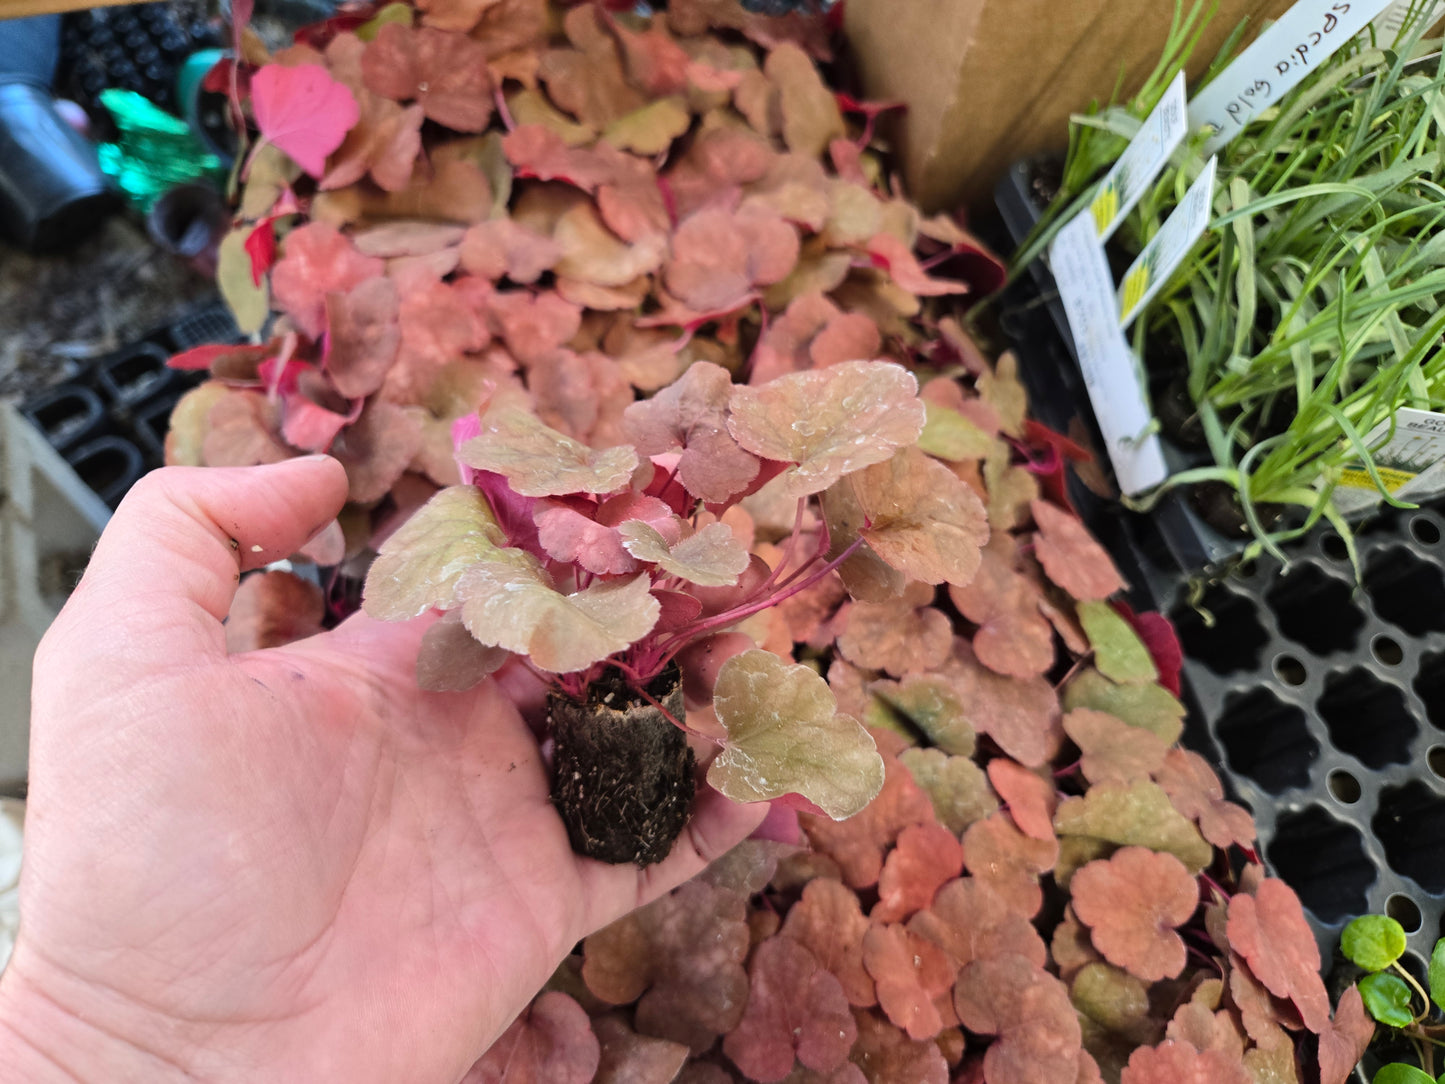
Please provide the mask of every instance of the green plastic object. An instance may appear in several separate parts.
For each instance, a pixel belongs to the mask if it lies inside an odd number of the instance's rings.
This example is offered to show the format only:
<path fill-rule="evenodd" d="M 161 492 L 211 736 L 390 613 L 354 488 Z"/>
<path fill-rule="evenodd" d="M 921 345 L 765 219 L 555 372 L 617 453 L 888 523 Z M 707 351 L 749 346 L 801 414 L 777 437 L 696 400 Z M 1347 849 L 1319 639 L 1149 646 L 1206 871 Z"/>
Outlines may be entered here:
<path fill-rule="evenodd" d="M 118 141 L 99 145 L 98 156 L 102 170 L 113 179 L 127 200 L 143 212 L 148 212 L 157 199 L 171 188 L 194 181 L 223 179 L 223 162 L 201 144 L 185 121 L 164 111 L 142 96 L 131 91 L 108 89 L 99 94 L 100 100 L 113 117 L 119 136 Z"/>

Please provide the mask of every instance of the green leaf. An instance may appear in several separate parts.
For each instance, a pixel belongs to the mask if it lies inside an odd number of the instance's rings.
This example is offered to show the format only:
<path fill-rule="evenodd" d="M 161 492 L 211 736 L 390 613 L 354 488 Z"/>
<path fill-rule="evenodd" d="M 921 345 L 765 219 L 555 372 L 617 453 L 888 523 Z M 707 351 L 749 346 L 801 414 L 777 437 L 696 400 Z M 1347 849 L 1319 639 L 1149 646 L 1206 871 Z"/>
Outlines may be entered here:
<path fill-rule="evenodd" d="M 918 440 L 918 447 L 927 454 L 945 460 L 956 462 L 986 458 L 993 447 L 995 439 L 973 422 L 955 410 L 932 402 L 925 402 L 926 420 L 923 431 Z"/>
<path fill-rule="evenodd" d="M 231 311 L 238 329 L 247 334 L 258 333 L 269 315 L 270 300 L 266 279 L 258 284 L 253 280 L 251 256 L 245 250 L 245 242 L 253 227 L 244 226 L 228 233 L 219 245 L 216 276 L 218 288 Z"/>
<path fill-rule="evenodd" d="M 1372 1079 L 1372 1084 L 1437 1084 L 1437 1080 L 1418 1068 L 1402 1063 L 1393 1063 L 1383 1066 Z"/>
<path fill-rule="evenodd" d="M 1410 1007 L 1411 989 L 1401 977 L 1384 971 L 1365 976 L 1357 984 L 1366 1008 L 1374 1019 L 1391 1027 L 1402 1028 L 1409 1026 L 1416 1018 Z"/>
<path fill-rule="evenodd" d="M 731 658 L 721 667 L 714 689 L 714 709 L 728 733 L 727 744 L 708 769 L 708 783 L 736 802 L 756 802 L 794 793 L 802 795 L 835 820 L 843 820 L 862 810 L 881 791 L 885 769 L 872 738 L 854 717 L 838 712 L 834 695 L 823 678 L 806 666 L 787 663 L 770 652 L 754 648 Z"/>
<path fill-rule="evenodd" d="M 366 577 L 362 606 L 371 617 L 381 620 L 408 620 L 435 608 L 449 610 L 457 604 L 456 585 L 463 573 L 506 543 L 504 536 L 481 492 L 474 486 L 452 486 L 437 493 L 383 544 Z"/>
<path fill-rule="evenodd" d="M 735 585 L 750 561 L 749 553 L 738 541 L 727 524 L 713 523 L 670 547 L 661 533 L 644 521 L 635 519 L 623 522 L 617 529 L 625 550 L 638 560 L 655 564 L 665 571 L 694 584 L 711 587 Z"/>
<path fill-rule="evenodd" d="M 1428 981 L 1431 997 L 1438 1008 L 1445 1012 L 1445 937 L 1436 942 L 1429 965 L 1428 974 Z"/>
<path fill-rule="evenodd" d="M 1095 653 L 1095 665 L 1104 676 L 1118 683 L 1127 685 L 1155 683 L 1158 678 L 1157 670 L 1147 649 L 1130 624 L 1105 601 L 1085 601 L 1078 604 L 1078 615 Z"/>
<path fill-rule="evenodd" d="M 480 643 L 500 647 L 517 654 L 527 655 L 538 668 L 558 674 L 579 671 L 631 645 L 651 630 L 660 616 L 660 602 L 650 594 L 650 579 L 645 573 L 629 579 L 600 582 L 567 596 L 555 589 L 542 565 L 531 555 L 518 549 L 504 549 L 469 568 L 456 586 L 464 624 Z"/>
<path fill-rule="evenodd" d="M 1065 798 L 1055 813 L 1054 826 L 1059 836 L 1086 836 L 1125 846 L 1136 845 L 1175 855 L 1194 873 L 1201 871 L 1213 859 L 1214 849 L 1202 837 L 1193 823 L 1178 812 L 1163 789 L 1153 782 L 1140 781 L 1131 784 L 1105 783 L 1095 785 L 1082 797 Z"/>
<path fill-rule="evenodd" d="M 910 747 L 901 751 L 898 758 L 929 797 L 938 820 L 956 836 L 962 836 L 969 826 L 998 810 L 999 803 L 982 768 L 967 756 L 951 756 L 938 749 Z"/>
<path fill-rule="evenodd" d="M 871 686 L 871 691 L 925 734 L 939 748 L 949 755 L 971 757 L 975 751 L 977 736 L 952 686 L 944 679 L 915 675 L 899 681 L 878 681 Z"/>
<path fill-rule="evenodd" d="M 1341 948 L 1347 958 L 1367 971 L 1378 972 L 1388 967 L 1402 955 L 1406 947 L 1406 935 L 1402 926 L 1394 919 L 1381 915 L 1366 915 L 1355 919 L 1346 926 L 1341 936 Z"/>
<path fill-rule="evenodd" d="M 457 455 L 467 466 L 504 475 L 514 491 L 523 496 L 540 497 L 582 493 L 597 494 L 609 493 L 624 487 L 639 462 L 636 450 L 625 445 L 597 451 L 550 427 L 528 412 L 514 406 L 488 410 L 482 419 L 482 434 L 463 443 Z"/>
<path fill-rule="evenodd" d="M 1064 689 L 1062 705 L 1066 712 L 1079 708 L 1089 708 L 1107 713 L 1131 725 L 1151 731 L 1172 745 L 1182 733 L 1185 709 L 1178 699 L 1158 684 L 1134 685 L 1117 685 L 1093 668 L 1087 668 L 1079 673 Z"/>

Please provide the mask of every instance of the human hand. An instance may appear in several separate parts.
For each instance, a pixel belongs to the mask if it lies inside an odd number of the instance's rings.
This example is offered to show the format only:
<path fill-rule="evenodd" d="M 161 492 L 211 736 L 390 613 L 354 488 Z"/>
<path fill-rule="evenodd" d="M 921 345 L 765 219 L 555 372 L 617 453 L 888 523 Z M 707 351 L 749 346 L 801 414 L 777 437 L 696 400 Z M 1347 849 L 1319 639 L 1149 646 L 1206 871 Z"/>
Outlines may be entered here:
<path fill-rule="evenodd" d="M 493 681 L 467 693 L 427 694 L 417 690 L 413 667 L 426 619 L 398 625 L 355 616 L 335 630 L 280 648 L 227 657 L 222 624 L 241 572 L 287 556 L 330 520 L 345 499 L 346 479 L 335 460 L 316 457 L 243 470 L 169 468 L 143 479 L 116 512 L 77 590 L 36 653 L 31 772 L 18 944 L 0 985 L 0 1080 L 358 1082 L 456 1082 L 518 1013 L 578 939 L 690 877 L 756 827 L 764 807 L 738 807 L 705 789 L 693 820 L 666 861 L 645 871 L 575 857 L 549 799 L 548 779 L 534 736 Z"/>

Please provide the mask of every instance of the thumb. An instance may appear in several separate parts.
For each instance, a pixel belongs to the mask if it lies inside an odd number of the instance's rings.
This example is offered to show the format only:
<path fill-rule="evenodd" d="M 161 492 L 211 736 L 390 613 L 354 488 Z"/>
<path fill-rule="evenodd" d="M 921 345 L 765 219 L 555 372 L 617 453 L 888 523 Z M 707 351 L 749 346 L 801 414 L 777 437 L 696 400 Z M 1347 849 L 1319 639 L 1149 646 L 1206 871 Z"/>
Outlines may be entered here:
<path fill-rule="evenodd" d="M 173 660 L 201 649 L 225 655 L 222 622 L 234 598 L 240 573 L 291 555 L 331 521 L 346 499 L 347 479 L 339 462 L 326 456 L 311 456 L 263 466 L 235 468 L 166 467 L 143 477 L 129 492 L 104 531 L 82 579 L 56 623 L 55 636 L 64 637 L 70 628 L 94 640 L 101 632 L 123 637 L 126 654 Z"/>

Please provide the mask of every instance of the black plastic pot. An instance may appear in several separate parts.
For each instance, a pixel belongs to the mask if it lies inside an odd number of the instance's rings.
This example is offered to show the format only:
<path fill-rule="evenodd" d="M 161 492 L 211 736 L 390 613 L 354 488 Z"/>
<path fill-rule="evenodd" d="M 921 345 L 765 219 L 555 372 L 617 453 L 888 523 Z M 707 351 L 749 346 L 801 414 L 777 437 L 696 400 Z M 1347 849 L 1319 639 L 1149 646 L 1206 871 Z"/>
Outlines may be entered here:
<path fill-rule="evenodd" d="M 20 246 L 37 251 L 61 247 L 88 233 L 99 219 L 116 207 L 115 197 L 99 167 L 94 148 L 58 115 L 48 88 L 59 56 L 60 26 L 58 16 L 0 21 L 0 225 Z"/>
<path fill-rule="evenodd" d="M 21 411 L 57 451 L 66 452 L 85 440 L 99 435 L 108 424 L 106 409 L 99 395 L 88 387 L 76 384 L 63 384 L 46 391 L 23 404 Z"/>
<path fill-rule="evenodd" d="M 112 509 L 116 508 L 127 491 L 147 470 L 145 458 L 134 443 L 122 437 L 110 435 L 97 438 L 78 447 L 65 457 L 82 481 Z"/>
<path fill-rule="evenodd" d="M 143 341 L 100 360 L 96 365 L 96 379 L 113 404 L 128 406 L 153 398 L 173 385 L 180 373 L 167 367 L 168 353 L 155 343 Z"/>

